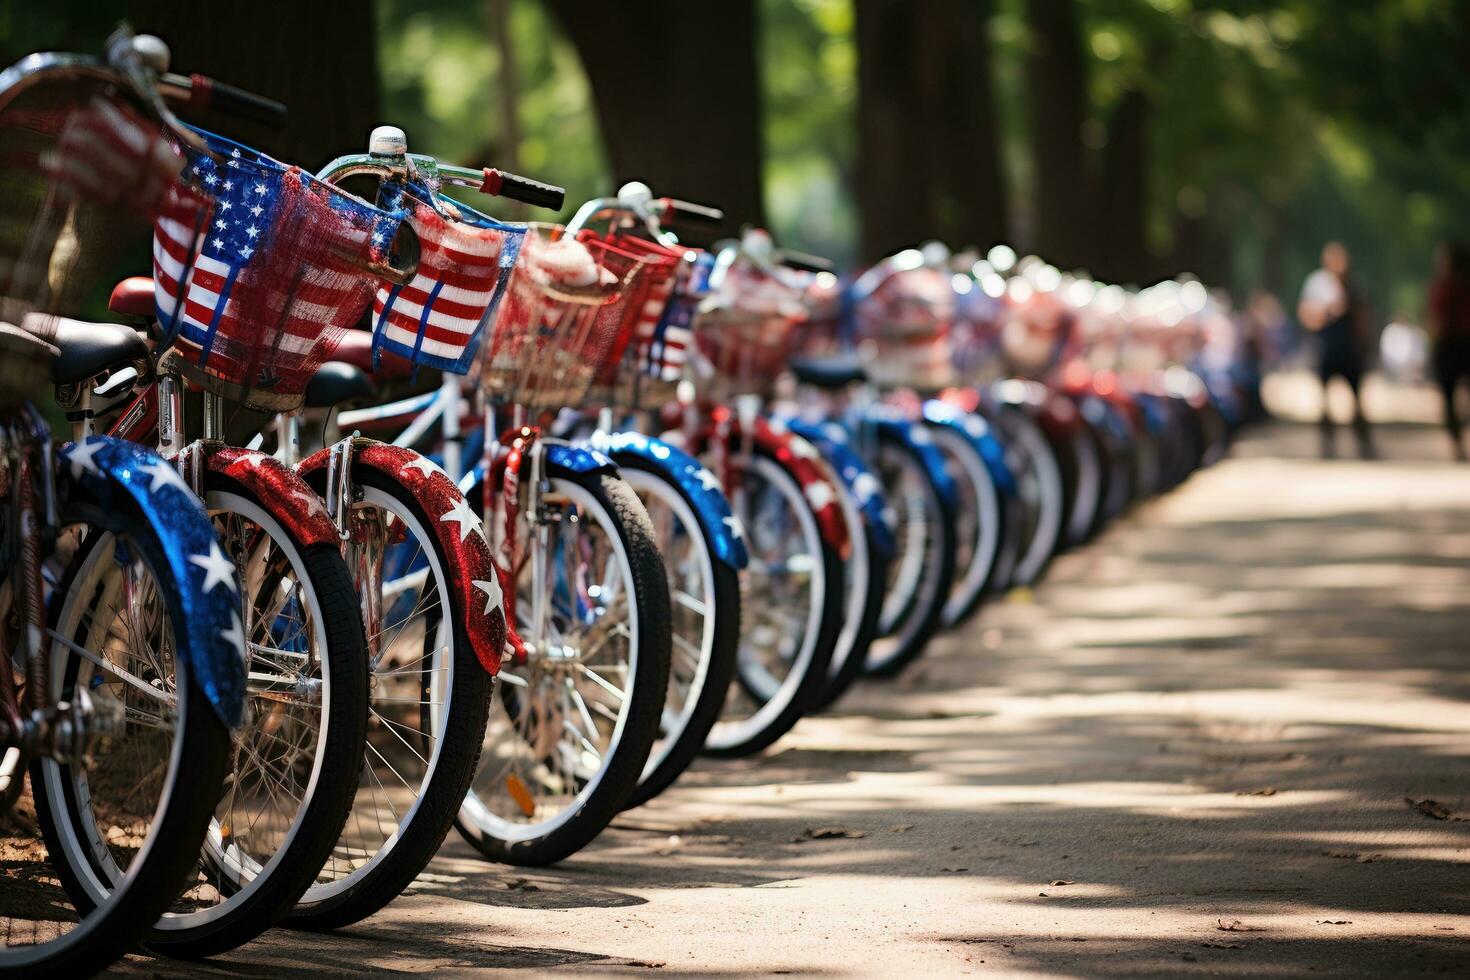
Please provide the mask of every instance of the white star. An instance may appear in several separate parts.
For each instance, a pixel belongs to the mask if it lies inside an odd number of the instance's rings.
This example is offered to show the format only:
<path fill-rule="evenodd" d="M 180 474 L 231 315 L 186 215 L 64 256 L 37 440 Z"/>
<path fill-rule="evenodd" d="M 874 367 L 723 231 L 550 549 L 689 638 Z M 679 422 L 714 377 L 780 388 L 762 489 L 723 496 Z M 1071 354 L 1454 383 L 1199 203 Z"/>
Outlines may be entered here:
<path fill-rule="evenodd" d="M 258 468 L 265 459 L 270 458 L 263 452 L 256 451 L 247 453 L 241 456 L 238 461 L 244 465 L 251 468 Z"/>
<path fill-rule="evenodd" d="M 494 610 L 502 607 L 503 598 L 501 589 L 496 577 L 492 576 L 491 580 L 473 580 L 472 585 L 487 595 L 487 601 L 483 614 L 488 615 Z"/>
<path fill-rule="evenodd" d="M 830 422 L 824 426 L 823 431 L 826 438 L 835 443 L 844 445 L 847 441 L 847 433 L 844 427 L 840 423 Z"/>
<path fill-rule="evenodd" d="M 71 475 L 74 480 L 80 479 L 83 473 L 99 473 L 99 467 L 93 458 L 107 443 L 101 439 L 90 439 L 73 445 L 64 456 L 70 464 Z"/>
<path fill-rule="evenodd" d="M 820 457 L 820 453 L 812 443 L 804 438 L 795 437 L 790 440 L 790 446 L 793 452 L 797 457 L 811 459 Z"/>
<path fill-rule="evenodd" d="M 308 490 L 295 490 L 290 494 L 293 499 L 301 500 L 309 513 L 325 512 L 325 506 L 321 499 L 315 493 Z"/>
<path fill-rule="evenodd" d="M 464 541 L 471 532 L 476 533 L 484 540 L 484 534 L 480 519 L 468 502 L 465 498 L 460 497 L 452 509 L 440 517 L 440 522 L 458 522 L 460 526 L 459 541 Z"/>
<path fill-rule="evenodd" d="M 444 474 L 444 471 L 429 458 L 424 456 L 419 456 L 404 464 L 402 470 L 412 469 L 417 470 L 427 478 L 436 473 Z"/>
<path fill-rule="evenodd" d="M 260 233 L 256 226 L 252 225 L 246 229 L 246 234 L 253 239 Z"/>
<path fill-rule="evenodd" d="M 859 501 L 865 503 L 874 497 L 881 489 L 880 481 L 871 473 L 865 473 L 858 474 L 852 484 L 852 491 Z"/>
<path fill-rule="evenodd" d="M 153 477 L 149 489 L 150 493 L 157 493 L 162 486 L 173 486 L 187 493 L 191 492 L 190 488 L 174 467 L 164 460 L 139 468 L 144 472 L 148 473 Z"/>
<path fill-rule="evenodd" d="M 244 246 L 238 251 L 242 258 L 249 258 L 253 253 L 253 249 L 249 246 Z"/>
<path fill-rule="evenodd" d="M 372 239 L 373 243 L 381 245 L 384 240 L 384 236 L 381 231 L 377 231 L 373 234 Z"/>
<path fill-rule="evenodd" d="M 264 209 L 259 205 L 255 205 L 250 209 L 252 216 L 258 217 L 262 215 Z"/>
<path fill-rule="evenodd" d="M 218 584 L 226 584 L 232 593 L 237 591 L 235 580 L 236 567 L 224 554 L 216 541 L 211 541 L 209 555 L 192 555 L 189 559 L 190 563 L 205 569 L 205 578 L 201 589 L 208 594 Z"/>
<path fill-rule="evenodd" d="M 221 230 L 228 228 L 228 222 L 221 218 L 215 222 L 215 227 Z"/>
<path fill-rule="evenodd" d="M 973 437 L 979 438 L 985 435 L 988 431 L 988 427 L 984 420 L 975 415 L 967 416 L 964 424 L 967 432 Z"/>
<path fill-rule="evenodd" d="M 744 537 L 744 532 L 743 525 L 738 517 L 734 515 L 723 517 L 723 523 L 728 527 L 733 538 L 741 541 Z"/>
<path fill-rule="evenodd" d="M 259 195 L 263 195 L 267 192 L 267 188 L 262 184 L 257 184 L 255 187 L 255 193 Z"/>
<path fill-rule="evenodd" d="M 225 246 L 223 240 L 217 237 L 213 241 L 213 246 L 217 249 L 221 249 Z"/>
<path fill-rule="evenodd" d="M 233 182 L 227 179 L 224 182 L 222 186 L 225 191 L 231 191 L 233 188 Z"/>
<path fill-rule="evenodd" d="M 245 653 L 245 639 L 240 619 L 238 613 L 231 612 L 231 629 L 221 630 L 218 635 L 229 643 L 233 649 L 239 650 L 243 657 Z"/>
<path fill-rule="evenodd" d="M 822 480 L 810 483 L 805 488 L 805 496 L 814 510 L 819 511 L 832 504 L 835 499 L 835 494 L 830 484 Z"/>
<path fill-rule="evenodd" d="M 915 425 L 909 428 L 909 437 L 912 444 L 920 446 L 930 445 L 933 441 L 932 437 L 928 430 L 921 425 Z"/>
<path fill-rule="evenodd" d="M 700 467 L 694 475 L 699 481 L 702 487 L 706 491 L 713 491 L 720 490 L 722 486 L 720 480 L 711 470 L 706 467 Z"/>
<path fill-rule="evenodd" d="M 207 185 L 212 186 L 217 183 L 217 177 L 212 173 L 204 175 L 204 181 Z"/>

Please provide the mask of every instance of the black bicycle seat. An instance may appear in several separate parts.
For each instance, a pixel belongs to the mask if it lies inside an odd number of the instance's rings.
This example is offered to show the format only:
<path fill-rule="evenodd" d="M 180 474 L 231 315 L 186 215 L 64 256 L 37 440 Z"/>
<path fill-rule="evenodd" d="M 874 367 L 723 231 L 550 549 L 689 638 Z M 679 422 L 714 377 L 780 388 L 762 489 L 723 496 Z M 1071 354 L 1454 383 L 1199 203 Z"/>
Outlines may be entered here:
<path fill-rule="evenodd" d="M 852 355 L 837 355 L 833 356 L 792 358 L 788 365 L 799 383 L 827 389 L 836 389 L 867 381 L 867 372 L 858 358 Z"/>
<path fill-rule="evenodd" d="M 354 365 L 339 361 L 328 361 L 321 365 L 308 383 L 305 393 L 305 406 L 309 408 L 330 408 L 347 402 L 371 397 L 377 389 L 369 375 Z"/>
<path fill-rule="evenodd" d="M 47 324 L 54 333 L 53 343 L 59 350 L 59 355 L 51 360 L 51 380 L 57 384 L 73 384 L 86 381 L 110 370 L 127 367 L 149 358 L 149 349 L 144 337 L 131 327 L 118 324 L 88 322 L 59 317 L 46 317 Z M 37 331 L 43 337 L 47 334 L 44 328 Z"/>

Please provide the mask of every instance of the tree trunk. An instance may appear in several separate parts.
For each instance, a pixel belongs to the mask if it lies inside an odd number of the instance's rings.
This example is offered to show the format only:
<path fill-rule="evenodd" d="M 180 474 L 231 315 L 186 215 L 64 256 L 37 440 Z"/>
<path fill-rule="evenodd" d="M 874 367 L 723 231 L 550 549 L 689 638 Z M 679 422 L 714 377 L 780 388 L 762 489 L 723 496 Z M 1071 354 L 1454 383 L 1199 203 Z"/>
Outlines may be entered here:
<path fill-rule="evenodd" d="M 1147 95 L 1138 89 L 1130 89 L 1123 97 L 1110 120 L 1107 143 L 1102 156 L 1100 192 L 1097 196 L 1100 248 L 1091 270 L 1100 279 L 1112 282 L 1142 282 L 1148 278 L 1155 265 L 1148 248 L 1146 237 L 1149 168 L 1148 121 L 1151 108 Z"/>
<path fill-rule="evenodd" d="M 365 151 L 370 130 L 379 122 L 375 21 L 372 0 L 316 0 L 275 11 L 234 0 L 220 0 L 203 13 L 198 6 L 167 0 L 130 0 L 130 20 L 136 32 L 159 34 L 172 48 L 174 70 L 184 74 L 198 72 L 285 103 L 289 112 L 288 126 L 278 131 L 213 112 L 190 119 L 313 172 L 339 154 Z"/>
<path fill-rule="evenodd" d="M 1027 0 L 1032 49 L 1026 60 L 1031 151 L 1036 177 L 1034 202 L 1036 251 L 1046 259 L 1064 268 L 1089 265 L 1095 256 L 1090 187 L 1081 134 L 1086 115 L 1085 91 L 1086 75 L 1073 0 Z"/>
<path fill-rule="evenodd" d="M 920 72 L 933 69 L 935 59 L 920 57 L 926 41 L 915 7 L 900 0 L 855 0 L 855 18 L 858 59 L 858 156 L 857 193 L 862 222 L 862 255 L 871 261 L 900 249 L 918 244 L 937 233 L 928 205 L 939 163 L 931 151 L 930 133 L 935 127 L 935 107 Z"/>
<path fill-rule="evenodd" d="M 548 4 L 579 53 L 593 93 L 601 134 L 616 182 L 643 180 L 658 194 L 692 199 L 723 208 L 727 220 L 718 229 L 680 229 L 685 238 L 696 241 L 734 234 L 744 224 L 763 224 L 761 99 L 757 62 L 757 33 L 754 0 L 730 0 L 720 3 L 691 3 L 684 0 L 646 0 L 634 11 L 621 4 L 550 0 Z"/>
<path fill-rule="evenodd" d="M 930 21 L 925 33 L 930 40 L 947 40 L 941 51 L 938 90 L 929 95 L 938 102 L 938 124 L 931 129 L 931 136 L 939 136 L 931 151 L 944 177 L 934 211 L 936 233 L 955 248 L 975 245 L 984 248 L 1007 238 L 1004 185 L 1001 169 L 997 118 L 995 114 L 989 24 L 992 8 L 991 0 L 933 0 L 923 5 Z"/>

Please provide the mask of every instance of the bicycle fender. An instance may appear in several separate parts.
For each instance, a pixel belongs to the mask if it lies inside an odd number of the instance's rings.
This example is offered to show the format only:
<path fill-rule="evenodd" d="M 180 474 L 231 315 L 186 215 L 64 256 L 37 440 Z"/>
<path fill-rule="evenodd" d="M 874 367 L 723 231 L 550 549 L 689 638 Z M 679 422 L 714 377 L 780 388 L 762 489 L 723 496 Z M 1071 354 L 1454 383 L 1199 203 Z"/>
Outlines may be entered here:
<path fill-rule="evenodd" d="M 1004 449 L 987 420 L 978 413 L 966 413 L 945 402 L 930 399 L 923 406 L 925 422 L 930 425 L 942 425 L 960 434 L 975 450 L 981 458 L 1001 494 L 1006 497 L 1014 497 L 1017 492 L 1016 480 L 1004 459 Z"/>
<path fill-rule="evenodd" d="M 166 598 L 177 621 L 186 625 L 186 643 L 179 653 L 217 715 L 229 728 L 237 728 L 242 721 L 246 686 L 243 627 L 239 616 L 240 586 L 231 561 L 221 553 L 216 532 L 201 501 L 167 460 L 141 445 L 98 434 L 60 449 L 58 473 L 60 487 L 75 482 L 108 512 L 129 501 L 140 510 L 158 534 L 169 570 L 180 588 Z M 232 568 L 228 578 L 222 581 L 214 564 L 216 556 Z"/>
<path fill-rule="evenodd" d="M 873 535 L 873 543 L 882 557 L 891 558 L 896 550 L 891 512 L 883 495 L 881 482 L 852 447 L 845 427 L 834 421 L 818 423 L 802 419 L 789 419 L 784 421 L 791 431 L 815 445 L 822 453 L 829 465 L 843 481 Z"/>
<path fill-rule="evenodd" d="M 601 472 L 616 475 L 618 471 L 615 462 L 608 456 L 599 450 L 572 444 L 559 439 L 546 438 L 541 440 L 545 448 L 545 458 L 548 465 L 579 475 Z"/>
<path fill-rule="evenodd" d="M 850 557 L 851 549 L 846 523 L 837 494 L 839 490 L 826 475 L 820 452 L 813 444 L 791 432 L 780 420 L 757 417 L 751 438 L 754 443 L 785 466 L 802 489 L 803 494 L 814 515 L 822 540 L 845 560 Z M 713 427 L 698 435 L 696 452 L 701 451 L 714 436 Z M 731 437 L 735 439 L 743 437 L 739 420 L 731 419 L 728 423 Z"/>
<path fill-rule="evenodd" d="M 746 567 L 748 560 L 743 529 L 731 509 L 717 476 L 687 452 L 660 439 L 629 431 L 598 436 L 596 448 L 609 454 L 615 461 L 621 456 L 634 457 L 654 467 L 683 492 L 690 502 L 703 533 L 721 562 L 737 570 Z"/>
<path fill-rule="evenodd" d="M 463 607 L 456 612 L 463 617 L 473 652 L 483 668 L 492 676 L 498 674 L 505 646 L 507 621 L 501 581 L 478 512 L 447 474 L 430 459 L 413 450 L 371 439 L 355 438 L 352 450 L 353 465 L 365 467 L 406 488 L 419 504 L 447 560 L 451 589 Z M 303 478 L 327 468 L 331 452 L 328 446 L 302 461 L 296 469 Z"/>
<path fill-rule="evenodd" d="M 896 439 L 912 450 L 919 459 L 945 506 L 951 509 L 957 506 L 957 490 L 951 477 L 946 469 L 943 455 L 933 443 L 933 439 L 922 422 L 916 422 L 881 412 L 869 413 L 867 421 L 875 427 L 881 436 Z"/>
<path fill-rule="evenodd" d="M 206 452 L 207 464 L 211 472 L 219 473 L 244 485 L 263 502 L 269 502 L 274 516 L 305 546 L 328 544 L 335 548 L 340 546 L 340 538 L 321 498 L 297 473 L 272 456 L 262 452 L 230 447 L 213 447 Z"/>

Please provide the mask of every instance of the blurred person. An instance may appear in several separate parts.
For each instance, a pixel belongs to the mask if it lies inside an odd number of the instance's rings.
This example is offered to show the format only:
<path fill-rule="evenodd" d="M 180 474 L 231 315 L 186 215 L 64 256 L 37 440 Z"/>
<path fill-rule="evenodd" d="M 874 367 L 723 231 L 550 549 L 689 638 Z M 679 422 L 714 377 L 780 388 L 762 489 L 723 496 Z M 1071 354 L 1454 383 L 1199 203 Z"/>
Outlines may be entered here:
<path fill-rule="evenodd" d="M 1456 460 L 1465 461 L 1467 456 L 1462 437 L 1462 424 L 1455 406 L 1457 385 L 1462 378 L 1470 382 L 1470 248 L 1461 242 L 1443 242 L 1437 250 L 1434 276 L 1429 289 L 1426 326 L 1434 340 L 1434 369 L 1444 400 L 1445 424 L 1451 439 Z"/>
<path fill-rule="evenodd" d="M 1314 335 L 1317 349 L 1317 370 L 1323 393 L 1321 423 L 1323 457 L 1335 457 L 1335 433 L 1327 398 L 1330 381 L 1334 376 L 1343 378 L 1351 390 L 1354 403 L 1354 426 L 1361 458 L 1369 459 L 1375 455 L 1362 405 L 1360 388 L 1363 371 L 1363 322 L 1366 308 L 1349 275 L 1350 257 L 1346 247 L 1334 240 L 1324 246 L 1321 256 L 1321 267 L 1308 276 L 1303 287 L 1297 310 L 1299 323 Z"/>

